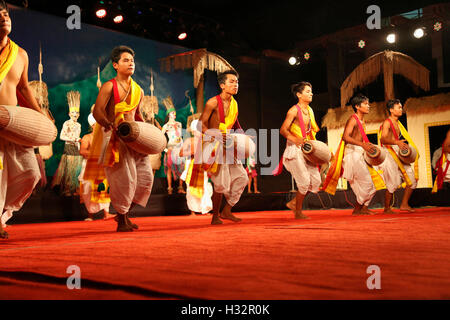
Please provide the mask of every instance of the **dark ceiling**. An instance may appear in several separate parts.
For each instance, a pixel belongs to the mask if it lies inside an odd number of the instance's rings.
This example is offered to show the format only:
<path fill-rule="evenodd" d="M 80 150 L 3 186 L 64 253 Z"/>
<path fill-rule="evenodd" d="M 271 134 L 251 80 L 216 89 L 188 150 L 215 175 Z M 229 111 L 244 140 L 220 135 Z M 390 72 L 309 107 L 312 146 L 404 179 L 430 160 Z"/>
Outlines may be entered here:
<path fill-rule="evenodd" d="M 154 1 L 148 0 L 104 0 L 102 6 L 99 1 L 77 0 L 64 0 L 60 1 L 48 0 L 13 0 L 7 2 L 20 6 L 25 6 L 30 9 L 64 17 L 70 16 L 65 12 L 69 5 L 78 4 L 82 10 L 82 22 L 100 26 L 151 39 L 181 45 L 192 49 L 207 48 L 211 51 L 229 56 L 250 55 L 258 55 L 264 48 L 282 51 L 293 49 L 296 42 L 311 39 L 349 27 L 364 24 L 369 16 L 366 12 L 368 6 L 374 4 L 379 5 L 382 17 L 388 17 L 423 7 L 430 4 L 446 2 L 442 0 L 374 1 L 369 0 L 355 1 L 346 1 L 326 0 L 318 1 L 278 0 L 271 2 L 264 2 L 252 0 L 229 1 L 191 0 L 187 1 L 165 0 Z M 101 6 L 106 7 L 109 14 L 105 19 L 95 18 L 95 11 Z M 124 15 L 124 22 L 120 24 L 113 24 L 111 15 L 119 11 Z M 183 26 L 188 33 L 188 37 L 183 41 L 178 40 L 177 36 Z"/>

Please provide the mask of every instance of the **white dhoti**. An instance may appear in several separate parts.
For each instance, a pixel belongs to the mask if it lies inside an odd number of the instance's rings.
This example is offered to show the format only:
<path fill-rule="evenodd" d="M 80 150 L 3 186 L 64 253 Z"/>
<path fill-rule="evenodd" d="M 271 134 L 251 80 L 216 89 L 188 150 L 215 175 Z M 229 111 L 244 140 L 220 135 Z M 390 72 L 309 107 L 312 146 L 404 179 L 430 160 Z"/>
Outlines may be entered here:
<path fill-rule="evenodd" d="M 211 176 L 211 179 L 214 185 L 214 190 L 218 193 L 220 193 L 224 195 L 227 202 L 230 206 L 234 206 L 239 200 L 245 188 L 248 184 L 248 176 L 246 171 L 241 163 L 235 164 L 220 164 L 217 174 Z"/>
<path fill-rule="evenodd" d="M 186 193 L 187 204 L 190 211 L 197 212 L 205 214 L 211 211 L 213 207 L 212 203 L 212 199 L 213 189 L 211 183 L 209 183 L 207 173 L 205 172 L 204 176 L 203 191 L 203 195 L 201 199 L 192 195 L 188 186 Z M 187 173 L 191 160 L 186 160 L 186 165 L 185 169 L 180 178 L 184 181 L 186 180 Z"/>
<path fill-rule="evenodd" d="M 356 196 L 357 202 L 361 205 L 369 206 L 372 199 L 376 192 L 376 190 L 368 168 L 367 169 L 367 164 L 364 159 L 364 150 L 362 147 L 353 145 L 346 145 L 343 161 L 343 177 L 349 182 L 352 189 Z"/>
<path fill-rule="evenodd" d="M 1 221 L 3 226 L 12 217 L 12 213 L 20 209 L 31 194 L 36 185 L 39 181 L 41 177 L 40 171 L 34 151 L 33 147 L 24 147 L 5 140 L 0 138 L 0 156 L 3 167 L 0 171 L 0 214 L 2 214 Z"/>
<path fill-rule="evenodd" d="M 80 186 L 81 191 L 80 196 L 84 203 L 87 210 L 90 214 L 93 214 L 98 212 L 102 210 L 109 212 L 110 204 L 110 202 L 102 203 L 94 202 L 91 200 L 92 192 L 92 182 L 83 180 L 86 164 L 86 159 L 83 159 L 81 172 L 79 176 Z"/>
<path fill-rule="evenodd" d="M 120 140 L 119 151 L 119 162 L 112 167 L 105 167 L 105 172 L 110 188 L 110 196 L 112 204 L 118 213 L 125 214 L 129 211 L 131 204 L 135 203 L 145 208 L 151 193 L 153 182 L 153 174 L 152 169 L 148 155 L 141 154 L 129 148 Z"/>
<path fill-rule="evenodd" d="M 293 176 L 297 186 L 298 191 L 303 195 L 306 195 L 307 192 L 311 192 L 316 193 L 320 190 L 321 180 L 320 172 L 317 166 L 312 164 L 305 160 L 302 150 L 294 144 L 289 141 L 288 140 L 286 148 L 283 155 L 283 165 L 291 174 Z"/>
<path fill-rule="evenodd" d="M 394 159 L 386 148 L 386 159 L 379 167 L 383 172 L 382 176 L 385 183 L 387 189 L 390 193 L 394 193 L 397 188 L 401 185 L 404 180 L 404 177 L 397 164 Z M 416 189 L 417 183 L 415 176 L 413 165 L 403 164 L 404 169 L 410 180 L 412 184 L 410 189 Z M 393 145 L 392 147 L 397 154 L 400 148 L 396 145 Z"/>

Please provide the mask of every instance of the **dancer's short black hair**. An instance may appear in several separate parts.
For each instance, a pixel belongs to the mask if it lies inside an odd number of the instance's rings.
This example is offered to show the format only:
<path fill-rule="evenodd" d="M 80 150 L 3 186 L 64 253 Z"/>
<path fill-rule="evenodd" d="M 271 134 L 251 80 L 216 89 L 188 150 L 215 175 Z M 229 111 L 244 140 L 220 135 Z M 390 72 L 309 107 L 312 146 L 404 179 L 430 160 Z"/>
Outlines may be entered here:
<path fill-rule="evenodd" d="M 5 10 L 9 12 L 7 4 L 4 0 L 0 0 L 0 10 Z"/>
<path fill-rule="evenodd" d="M 390 109 L 394 107 L 397 104 L 401 104 L 401 101 L 398 99 L 392 99 L 388 101 L 386 106 L 389 113 L 390 113 Z"/>
<path fill-rule="evenodd" d="M 356 113 L 356 106 L 360 106 L 361 104 L 362 103 L 369 100 L 369 98 L 362 94 L 356 94 L 350 101 L 350 103 Z"/>
<path fill-rule="evenodd" d="M 135 52 L 131 48 L 127 46 L 122 45 L 114 48 L 111 53 L 111 61 L 114 63 L 118 63 L 121 57 L 122 53 L 126 52 L 131 54 L 134 58 L 135 55 Z"/>
<path fill-rule="evenodd" d="M 225 84 L 227 77 L 228 74 L 235 75 L 239 80 L 239 75 L 237 71 L 233 70 L 227 70 L 223 72 L 219 74 L 218 73 L 217 80 L 220 86 L 220 84 Z"/>
<path fill-rule="evenodd" d="M 297 99 L 297 93 L 302 93 L 305 87 L 309 86 L 312 90 L 312 86 L 311 83 L 304 81 L 297 83 L 292 85 L 291 87 L 291 91 L 295 98 L 296 97 Z"/>

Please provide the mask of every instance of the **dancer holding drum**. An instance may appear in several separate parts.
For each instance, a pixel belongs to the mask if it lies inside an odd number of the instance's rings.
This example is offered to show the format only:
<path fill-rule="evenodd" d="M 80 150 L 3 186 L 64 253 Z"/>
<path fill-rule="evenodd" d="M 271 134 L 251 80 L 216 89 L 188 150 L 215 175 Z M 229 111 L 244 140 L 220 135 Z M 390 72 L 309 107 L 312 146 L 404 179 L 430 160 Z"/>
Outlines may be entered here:
<path fill-rule="evenodd" d="M 375 214 L 368 207 L 377 190 L 380 190 L 385 188 L 382 178 L 373 166 L 381 164 L 386 156 L 385 152 L 369 142 L 364 127 L 364 116 L 370 112 L 369 99 L 363 95 L 359 94 L 351 99 L 351 104 L 355 112 L 348 120 L 345 126 L 343 136 L 335 155 L 335 160 L 329 170 L 322 189 L 331 194 L 335 194 L 338 181 L 341 175 L 348 180 L 352 189 L 356 196 L 357 204 L 356 202 L 352 215 L 360 215 Z"/>
<path fill-rule="evenodd" d="M 28 56 L 26 51 L 21 48 L 8 37 L 11 31 L 11 22 L 7 5 L 4 1 L 0 1 L 0 126 L 2 134 L 0 136 L 0 212 L 1 216 L 0 231 L 0 238 L 8 238 L 8 233 L 2 228 L 6 221 L 11 217 L 13 212 L 19 210 L 30 195 L 41 176 L 34 152 L 33 146 L 49 144 L 56 138 L 57 132 L 54 125 L 42 112 L 28 83 Z M 22 99 L 18 104 L 18 97 Z M 16 107 L 19 103 L 23 107 Z"/>
<path fill-rule="evenodd" d="M 308 105 L 311 103 L 313 95 L 311 83 L 306 82 L 301 82 L 292 86 L 291 90 L 294 96 L 298 99 L 298 103 L 290 108 L 280 129 L 280 133 L 287 139 L 287 145 L 277 171 L 275 175 L 281 173 L 283 165 L 293 176 L 298 189 L 296 196 L 287 206 L 294 211 L 296 219 L 307 219 L 308 217 L 302 213 L 303 200 L 308 192 L 318 193 L 321 183 L 320 171 L 316 162 L 317 158 L 307 160 L 306 156 L 302 148 L 308 140 L 308 147 L 306 153 L 310 153 L 314 147 L 315 135 L 320 130 L 315 120 L 313 109 Z M 322 143 L 328 151 L 327 159 L 329 162 L 331 155 L 327 146 Z"/>
<path fill-rule="evenodd" d="M 386 185 L 384 213 L 395 213 L 391 208 L 391 203 L 394 191 L 404 182 L 406 187 L 400 207 L 400 211 L 415 212 L 409 205 L 408 202 L 414 189 L 417 187 L 418 173 L 418 160 L 419 156 L 417 149 L 408 133 L 399 120 L 403 112 L 403 108 L 400 100 L 396 99 L 387 101 L 387 108 L 390 116 L 385 120 L 380 128 L 379 135 L 379 141 L 386 150 L 387 154 L 385 161 L 379 166 L 383 173 L 383 178 Z M 414 163 L 414 168 L 410 163 Z"/>
<path fill-rule="evenodd" d="M 124 131 L 129 131 L 134 128 L 139 132 L 141 125 L 145 125 L 137 111 L 144 95 L 142 89 L 131 77 L 134 73 L 135 68 L 134 57 L 134 52 L 130 47 L 120 46 L 113 49 L 111 55 L 112 64 L 117 73 L 116 77 L 102 85 L 94 107 L 93 114 L 97 122 L 94 129 L 94 135 L 89 158 L 86 165 L 84 180 L 102 181 L 107 178 L 110 188 L 110 196 L 112 204 L 118 213 L 117 219 L 117 232 L 128 232 L 139 227 L 130 221 L 128 214 L 135 203 L 145 207 L 150 196 L 153 183 L 153 174 L 148 155 L 136 151 L 121 139 L 116 131 L 120 125 L 129 123 L 134 124 L 126 127 Z M 134 136 L 129 139 L 135 141 Z"/>
<path fill-rule="evenodd" d="M 199 120 L 202 126 L 203 140 L 202 144 L 203 148 L 197 148 L 195 157 L 188 171 L 186 182 L 192 191 L 197 190 L 198 196 L 202 196 L 205 170 L 209 174 L 214 185 L 213 202 L 213 215 L 211 224 L 222 224 L 221 218 L 238 222 L 242 220 L 231 213 L 232 207 L 238 202 L 243 191 L 248 183 L 247 174 L 241 162 L 237 157 L 235 151 L 235 141 L 244 141 L 243 149 L 248 147 L 249 152 L 240 152 L 244 158 L 255 151 L 255 146 L 252 140 L 243 134 L 230 134 L 231 129 L 241 129 L 237 119 L 238 113 L 238 106 L 236 101 L 233 97 L 238 91 L 238 73 L 232 69 L 218 75 L 218 82 L 222 90 L 220 94 L 208 100 Z M 221 202 L 224 194 L 226 202 L 222 212 L 220 212 Z M 232 153 L 226 150 L 231 145 Z M 199 155 L 204 160 L 199 159 Z M 242 143 L 238 142 L 239 147 Z"/>

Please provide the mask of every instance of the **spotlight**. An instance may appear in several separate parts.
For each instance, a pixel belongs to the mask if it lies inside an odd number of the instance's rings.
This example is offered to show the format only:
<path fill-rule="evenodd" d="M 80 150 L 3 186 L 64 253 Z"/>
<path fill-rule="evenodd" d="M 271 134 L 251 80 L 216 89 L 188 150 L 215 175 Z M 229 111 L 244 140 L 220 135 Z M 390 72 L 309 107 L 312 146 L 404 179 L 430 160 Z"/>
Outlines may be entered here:
<path fill-rule="evenodd" d="M 362 49 L 363 48 L 364 48 L 366 44 L 364 40 L 360 40 L 358 43 L 358 47 Z"/>
<path fill-rule="evenodd" d="M 102 18 L 104 18 L 107 14 L 106 10 L 104 9 L 100 9 L 96 11 L 96 16 L 101 19 Z"/>
<path fill-rule="evenodd" d="M 304 55 L 304 59 L 307 60 L 311 59 L 310 58 L 310 55 L 307 51 Z"/>
<path fill-rule="evenodd" d="M 288 61 L 289 61 L 289 64 L 292 65 L 296 65 L 297 63 L 297 58 L 293 56 L 291 56 Z"/>
<path fill-rule="evenodd" d="M 122 15 L 116 15 L 118 16 L 114 17 L 113 21 L 117 24 L 123 22 L 124 19 Z"/>
<path fill-rule="evenodd" d="M 388 43 L 392 43 L 391 44 L 396 42 L 396 35 L 393 33 L 392 33 L 388 35 L 386 39 Z"/>
<path fill-rule="evenodd" d="M 425 33 L 423 28 L 417 28 L 414 32 L 413 34 L 415 38 L 419 39 L 423 37 Z"/>
<path fill-rule="evenodd" d="M 178 37 L 179 40 L 183 40 L 186 39 L 187 35 L 187 33 L 185 32 L 183 32 L 179 34 Z"/>

